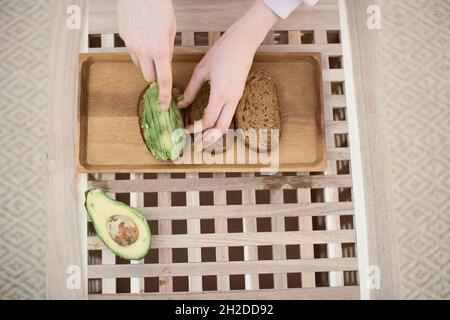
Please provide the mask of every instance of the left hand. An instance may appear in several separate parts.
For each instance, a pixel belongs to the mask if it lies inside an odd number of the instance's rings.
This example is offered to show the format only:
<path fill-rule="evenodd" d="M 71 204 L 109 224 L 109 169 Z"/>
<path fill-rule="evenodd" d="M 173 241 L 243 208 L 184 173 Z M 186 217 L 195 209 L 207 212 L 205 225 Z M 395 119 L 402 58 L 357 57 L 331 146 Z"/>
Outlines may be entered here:
<path fill-rule="evenodd" d="M 197 66 L 181 100 L 177 105 L 181 108 L 186 108 L 194 101 L 197 94 L 205 81 L 210 81 L 211 87 L 209 102 L 204 114 L 201 127 L 192 124 L 186 128 L 189 133 L 196 133 L 213 128 L 217 129 L 211 138 L 207 133 L 203 139 L 201 147 L 203 149 L 209 146 L 226 133 L 230 126 L 236 109 L 245 87 L 246 80 L 250 70 L 255 53 L 268 32 L 276 21 L 277 17 L 262 1 L 258 0 L 244 16 L 228 29 L 226 33 L 220 38 L 208 52 Z"/>

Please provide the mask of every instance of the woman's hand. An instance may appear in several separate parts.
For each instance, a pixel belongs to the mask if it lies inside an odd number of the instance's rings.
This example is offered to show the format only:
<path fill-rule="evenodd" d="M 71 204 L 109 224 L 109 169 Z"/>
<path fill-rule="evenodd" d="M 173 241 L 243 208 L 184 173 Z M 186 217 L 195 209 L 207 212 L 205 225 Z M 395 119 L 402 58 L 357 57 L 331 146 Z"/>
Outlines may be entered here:
<path fill-rule="evenodd" d="M 119 0 L 117 9 L 118 13 L 118 23 L 120 35 L 125 42 L 130 54 L 132 60 L 137 66 L 141 68 L 144 78 L 148 82 L 158 81 L 160 88 L 160 100 L 164 109 L 168 108 L 171 102 L 172 80 L 172 71 L 171 62 L 173 54 L 174 40 L 176 32 L 176 24 L 172 1 L 168 0 Z"/>
<path fill-rule="evenodd" d="M 263 41 L 267 33 L 276 21 L 277 17 L 262 1 L 258 0 L 244 16 L 228 29 L 226 33 L 220 38 L 208 52 L 197 66 L 183 96 L 183 100 L 178 103 L 180 108 L 188 107 L 194 100 L 204 82 L 210 80 L 211 88 L 209 102 L 204 114 L 201 127 L 197 125 L 191 125 L 186 128 L 191 134 L 213 128 L 217 129 L 213 136 L 206 134 L 203 139 L 201 148 L 205 148 L 214 142 L 229 129 L 231 122 L 240 99 L 241 99 L 256 50 Z"/>

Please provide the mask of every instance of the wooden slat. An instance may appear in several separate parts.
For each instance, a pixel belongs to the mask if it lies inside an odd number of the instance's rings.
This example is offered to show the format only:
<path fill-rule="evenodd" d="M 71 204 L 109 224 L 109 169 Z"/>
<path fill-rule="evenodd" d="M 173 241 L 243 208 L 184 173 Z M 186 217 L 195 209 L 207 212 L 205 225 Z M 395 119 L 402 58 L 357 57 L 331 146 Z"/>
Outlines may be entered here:
<path fill-rule="evenodd" d="M 242 192 L 242 204 L 247 205 L 256 205 L 256 197 L 255 190 L 251 186 L 247 186 Z M 257 223 L 255 217 L 243 217 L 243 230 L 245 234 L 248 234 L 257 232 Z M 245 276 L 245 290 L 251 290 L 258 289 L 259 285 L 259 279 L 257 275 L 246 273 Z M 258 252 L 256 246 L 245 245 L 244 248 L 244 259 L 247 261 L 253 261 L 258 259 Z M 254 177 L 254 174 L 248 173 L 243 173 L 242 176 L 244 178 L 250 178 Z M 243 243 L 239 245 L 246 244 Z"/>
<path fill-rule="evenodd" d="M 116 280 L 114 279 L 103 279 L 101 285 L 102 293 L 105 294 L 116 293 Z M 116 255 L 110 251 L 108 250 L 102 250 L 101 255 L 101 264 L 104 265 L 112 265 L 116 263 Z M 105 179 L 115 179 L 115 174 L 98 174 L 94 176 L 100 180 Z M 108 194 L 111 198 L 116 199 L 115 194 Z"/>
<path fill-rule="evenodd" d="M 312 272 L 302 272 L 301 277 L 302 288 L 311 288 L 315 287 L 315 274 Z M 312 231 L 313 229 L 312 217 L 308 216 L 299 216 L 299 231 Z M 300 247 L 301 259 L 314 259 L 314 246 L 310 244 L 301 244 Z M 297 201 L 300 203 L 311 203 L 311 189 L 297 189 Z"/>
<path fill-rule="evenodd" d="M 355 231 L 351 230 L 341 230 L 337 231 L 312 231 L 296 232 L 244 233 L 240 234 L 236 233 L 218 234 L 184 235 L 161 235 L 153 236 L 152 248 L 175 248 L 198 247 L 240 246 L 274 245 L 303 244 L 324 244 L 332 242 L 335 243 L 347 243 L 356 241 Z M 88 237 L 88 248 L 91 250 L 100 250 L 105 248 L 102 242 L 96 237 Z"/>
<path fill-rule="evenodd" d="M 338 271 L 349 271 L 357 269 L 357 258 L 323 259 L 297 259 L 297 260 L 247 261 L 220 262 L 198 263 L 151 264 L 95 265 L 89 266 L 88 271 L 89 278 L 96 279 L 137 277 L 142 278 L 146 277 L 163 276 L 171 277 L 176 276 L 224 275 L 233 274 L 257 274 L 271 272 L 285 274 L 291 272 L 324 272 L 333 270 Z"/>
<path fill-rule="evenodd" d="M 221 32 L 209 32 L 208 39 L 209 46 L 211 46 L 220 39 L 221 35 Z"/>
<path fill-rule="evenodd" d="M 328 159 L 331 160 L 350 160 L 350 149 L 348 148 L 328 148 L 327 153 Z"/>
<path fill-rule="evenodd" d="M 209 219 L 255 217 L 261 217 L 282 216 L 286 217 L 301 216 L 307 217 L 312 216 L 339 215 L 354 215 L 353 205 L 351 202 L 335 203 L 305 203 L 293 204 L 241 205 L 224 205 L 219 203 L 212 206 L 184 207 L 180 211 L 180 207 L 137 207 L 138 210 L 143 213 L 148 220 L 153 220 L 166 219 L 170 220 L 185 219 Z M 226 193 L 224 190 L 220 190 L 213 193 Z M 310 189 L 298 189 L 299 191 L 304 190 L 308 193 Z M 226 229 L 222 234 L 227 232 Z M 220 234 L 221 232 L 216 230 Z"/>
<path fill-rule="evenodd" d="M 324 95 L 324 102 L 325 108 L 332 107 L 344 107 L 347 105 L 346 96 L 344 95 L 332 95 L 327 93 L 325 94 Z"/>
<path fill-rule="evenodd" d="M 141 293 L 145 292 L 145 279 L 137 277 L 132 277 L 130 280 L 130 289 L 131 293 Z M 144 203 L 143 193 L 130 193 L 130 205 L 134 207 L 143 207 Z M 143 178 L 143 174 L 139 173 L 134 173 L 130 174 L 130 179 L 133 180 L 142 180 Z M 137 261 L 134 260 L 129 262 L 132 264 L 142 264 L 144 263 L 144 259 Z"/>
<path fill-rule="evenodd" d="M 359 287 L 350 287 L 320 288 L 294 289 L 282 290 L 265 290 L 245 291 L 209 292 L 196 293 L 146 294 L 135 295 L 131 294 L 101 295 L 90 295 L 88 299 L 97 300 L 109 300 L 116 299 L 124 300 L 128 299 L 135 300 L 222 300 L 227 299 L 266 300 L 352 300 L 356 300 L 360 298 Z"/>
<path fill-rule="evenodd" d="M 205 213 L 208 212 L 208 214 L 215 212 L 217 213 L 216 208 L 224 208 L 227 213 L 229 210 L 225 209 L 230 207 L 226 205 L 226 191 L 222 190 L 214 191 L 214 206 L 205 209 Z M 215 220 L 215 233 L 222 233 L 222 234 L 227 232 L 227 216 L 223 214 L 218 214 Z M 217 289 L 220 291 L 226 291 L 230 289 L 229 277 L 225 275 L 217 275 Z M 217 247 L 216 250 L 216 262 L 224 262 L 229 260 L 228 248 L 227 247 Z M 212 176 L 216 178 L 221 178 L 225 177 L 225 173 L 216 173 Z M 238 215 L 235 217 L 239 217 L 242 215 Z"/>
<path fill-rule="evenodd" d="M 298 52 L 305 53 L 310 53 L 321 52 L 325 56 L 336 56 L 342 54 L 341 44 L 337 44 L 319 45 L 313 44 L 291 45 L 285 44 L 287 45 L 263 45 L 258 48 L 259 53 L 270 52 L 294 53 Z M 205 53 L 211 47 L 207 46 L 178 46 L 174 48 L 174 54 L 199 53 Z M 126 53 L 127 49 L 123 47 L 119 47 L 117 48 L 106 49 L 102 48 L 90 48 L 89 51 L 91 53 Z"/>
<path fill-rule="evenodd" d="M 158 233 L 162 236 L 169 236 L 172 232 L 172 227 L 171 220 L 164 219 L 160 219 L 158 222 Z M 170 277 L 159 277 L 159 292 L 172 292 L 173 288 L 173 279 Z M 172 263 L 172 250 L 169 248 L 160 248 L 158 251 L 159 263 Z M 159 207 L 171 207 L 171 193 L 166 191 L 167 192 L 158 192 L 157 198 Z M 158 174 L 158 181 L 162 181 L 170 179 L 170 174 Z M 152 242 L 152 247 L 155 247 L 153 242 L 154 237 L 153 235 Z"/>
<path fill-rule="evenodd" d="M 194 36 L 194 32 L 189 32 L 185 31 L 187 32 L 182 32 L 182 46 L 194 46 L 195 41 Z"/>
<path fill-rule="evenodd" d="M 84 299 L 88 296 L 86 276 L 87 257 L 86 234 L 86 216 L 81 199 L 83 195 L 78 193 L 77 187 L 78 179 L 75 169 L 76 155 L 74 145 L 76 138 L 77 100 L 78 89 L 77 84 L 79 53 L 84 41 L 83 36 L 86 32 L 87 26 L 83 24 L 81 30 L 69 30 L 66 25 L 67 19 L 67 8 L 71 5 L 77 6 L 80 10 L 82 21 L 86 21 L 87 11 L 87 1 L 81 0 L 61 0 L 53 3 L 49 8 L 52 19 L 49 23 L 51 35 L 51 41 L 49 49 L 49 60 L 53 64 L 49 70 L 48 85 L 48 103 L 47 148 L 46 152 L 48 181 L 46 185 L 47 191 L 47 205 L 46 228 L 49 235 L 44 256 L 42 259 L 46 259 L 47 271 L 46 291 L 48 299 Z M 78 270 L 68 269 L 69 266 L 79 267 L 79 273 L 70 275 L 81 277 L 80 288 L 71 288 L 66 285 L 69 276 L 68 271 L 73 272 Z"/>
<path fill-rule="evenodd" d="M 358 236 L 358 249 L 360 285 L 363 299 L 398 299 L 400 295 L 400 275 L 396 244 L 395 218 L 391 164 L 388 124 L 385 105 L 383 87 L 379 85 L 383 80 L 383 61 L 381 47 L 380 32 L 376 30 L 368 30 L 367 25 L 367 7 L 374 5 L 380 5 L 380 0 L 340 0 L 340 14 L 343 22 L 341 31 L 344 54 L 344 64 L 346 72 L 346 90 L 348 98 L 348 103 L 347 107 L 350 133 L 352 137 L 352 171 L 355 176 L 354 183 L 354 199 L 358 214 L 355 219 Z M 370 290 L 367 286 L 369 273 L 367 268 L 372 265 L 377 265 L 381 271 L 383 284 L 379 290 Z M 378 88 L 373 91 L 367 88 Z"/>
<path fill-rule="evenodd" d="M 88 283 L 88 293 L 98 293 L 102 292 L 102 283 L 101 279 L 91 279 Z M 88 265 L 102 265 L 103 255 L 102 253 L 100 256 L 88 252 Z M 78 185 L 80 196 L 87 188 L 87 175 L 83 175 L 79 178 L 84 180 L 83 182 L 79 181 L 79 187 Z M 87 236 L 95 236 L 95 230 L 88 228 L 87 231 L 88 231 Z M 84 199 L 80 199 L 81 202 L 84 202 Z M 89 216 L 87 215 L 89 221 L 91 221 Z M 114 292 L 116 291 L 111 291 Z"/>
<path fill-rule="evenodd" d="M 134 181 L 128 180 L 112 181 L 99 181 L 95 180 L 89 181 L 89 186 L 93 188 L 101 188 L 107 192 L 163 192 L 204 191 L 227 190 L 242 190 L 246 188 L 265 190 L 270 189 L 278 189 L 285 188 L 289 189 L 308 188 L 343 187 L 352 187 L 352 181 L 351 175 L 337 175 L 333 176 L 273 176 L 251 177 L 223 178 L 193 179 L 162 180 L 157 183 L 150 180 L 144 180 Z"/>
<path fill-rule="evenodd" d="M 327 124 L 326 136 L 327 148 L 332 148 L 336 147 L 335 143 L 335 134 L 348 133 L 348 125 L 346 121 L 336 122 L 333 121 L 333 109 L 330 105 L 326 105 L 324 112 L 325 120 Z M 340 243 L 329 243 L 327 246 L 327 256 L 330 258 L 335 258 L 342 257 L 342 247 Z M 335 187 L 325 187 L 324 193 L 325 201 L 328 202 L 338 202 L 339 198 L 338 189 Z M 325 222 L 327 230 L 340 230 L 340 216 L 325 216 Z M 329 272 L 329 283 L 332 287 L 336 286 L 338 287 L 343 286 L 343 272 Z M 333 176 L 337 174 L 336 160 L 328 160 L 327 170 L 325 171 L 325 175 L 329 176 Z M 326 31 L 316 31 L 315 34 L 317 43 L 327 43 L 327 36 Z M 324 94 L 328 95 L 332 95 L 330 81 L 333 81 L 324 77 Z M 331 70 L 324 70 L 324 74 L 328 72 Z M 341 76 L 343 78 L 342 73 Z"/>
<path fill-rule="evenodd" d="M 201 275 L 195 275 L 189 274 L 189 291 L 194 292 L 198 292 L 202 291 L 202 279 Z M 189 219 L 187 222 L 187 233 L 190 235 L 201 235 L 200 219 Z M 186 201 L 187 207 L 197 207 L 200 205 L 199 192 L 197 191 L 190 191 L 186 193 Z M 195 263 L 201 262 L 201 249 L 199 246 L 194 248 L 188 248 L 188 261 Z M 187 179 L 198 179 L 198 173 L 187 173 L 186 176 Z"/>
<path fill-rule="evenodd" d="M 316 206 L 313 204 L 311 204 L 311 189 L 297 189 L 297 202 L 305 206 Z M 304 288 L 315 288 L 315 276 L 314 272 L 303 271 L 301 274 L 301 286 Z M 312 216 L 305 216 L 301 215 L 299 218 L 299 231 L 313 231 Z M 300 255 L 302 259 L 314 259 L 314 246 L 310 244 L 300 244 Z M 301 42 L 301 32 L 291 31 L 289 33 L 289 43 L 299 45 Z M 337 152 L 332 152 L 329 150 L 327 150 L 327 154 L 328 158 L 332 157 L 337 155 Z M 306 173 L 297 173 L 297 175 L 306 175 Z"/>
<path fill-rule="evenodd" d="M 173 1 L 177 23 L 177 30 L 181 32 L 208 31 L 224 31 L 243 15 L 250 6 L 252 2 L 251 0 L 236 0 L 222 1 L 200 0 L 175 0 Z M 335 30 L 339 29 L 339 16 L 337 8 L 337 0 L 321 0 L 314 8 L 300 7 L 292 13 L 288 20 L 279 19 L 274 28 L 276 30 L 313 30 L 321 28 L 331 30 Z M 90 0 L 89 32 L 94 34 L 117 33 L 116 0 Z"/>
<path fill-rule="evenodd" d="M 322 28 L 314 30 L 314 34 L 315 44 L 327 44 L 327 29 L 322 27 Z M 333 29 L 328 29 L 331 30 Z"/>
<path fill-rule="evenodd" d="M 274 232 L 285 232 L 285 217 L 280 215 L 273 215 L 271 219 L 271 230 Z M 274 273 L 274 289 L 287 289 L 287 275 L 284 273 Z M 282 204 L 284 199 L 283 189 L 271 189 L 270 192 L 270 204 Z M 274 245 L 272 249 L 273 249 L 273 260 L 286 260 L 286 246 L 280 245 Z"/>
<path fill-rule="evenodd" d="M 301 45 L 301 31 L 290 30 L 292 31 L 288 31 L 288 42 L 290 45 L 294 45 L 297 46 Z"/>
<path fill-rule="evenodd" d="M 345 79 L 345 74 L 343 69 L 325 69 L 327 70 L 323 70 L 323 80 L 326 81 L 337 81 L 337 82 L 346 80 Z M 326 61 L 329 59 L 321 59 Z"/>
<path fill-rule="evenodd" d="M 114 34 L 102 34 L 101 37 L 101 46 L 103 49 L 107 49 L 114 48 Z"/>
<path fill-rule="evenodd" d="M 102 294 L 116 293 L 116 279 L 102 279 Z M 101 34 L 101 47 L 106 50 L 114 47 L 114 34 Z M 116 260 L 116 255 L 108 250 L 104 250 L 101 252 L 102 258 L 102 264 L 115 264 Z M 103 174 L 94 175 L 100 180 L 115 180 L 115 173 L 105 173 Z M 130 279 L 130 287 L 131 293 L 139 293 L 142 291 L 136 289 L 137 282 L 136 279 Z M 139 205 L 133 200 L 130 194 L 130 204 L 134 206 Z M 116 199 L 115 194 L 108 194 L 112 199 Z M 134 261 L 130 263 L 135 263 Z"/>
<path fill-rule="evenodd" d="M 337 121 L 327 120 L 326 123 L 327 132 L 325 133 L 330 137 L 332 137 L 334 142 L 334 135 L 337 134 L 348 134 L 349 130 L 348 129 L 348 125 L 346 121 Z M 332 149 L 335 148 L 333 143 L 333 146 L 328 146 L 328 149 Z M 329 172 L 328 176 L 333 176 L 333 174 Z M 330 107 L 331 117 L 333 111 Z M 334 159 L 330 159 L 328 160 L 332 160 Z"/>

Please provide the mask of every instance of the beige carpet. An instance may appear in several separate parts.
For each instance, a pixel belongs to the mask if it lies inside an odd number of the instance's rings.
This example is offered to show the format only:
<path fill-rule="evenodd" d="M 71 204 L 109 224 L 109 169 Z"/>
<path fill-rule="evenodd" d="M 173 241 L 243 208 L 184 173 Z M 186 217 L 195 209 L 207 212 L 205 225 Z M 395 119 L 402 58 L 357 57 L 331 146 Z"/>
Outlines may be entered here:
<path fill-rule="evenodd" d="M 412 299 L 422 298 L 429 299 L 450 298 L 450 47 L 450 0 L 384 0 L 382 4 L 383 25 L 382 29 L 386 100 L 389 120 L 395 200 L 401 283 L 401 294 L 403 298 Z"/>
<path fill-rule="evenodd" d="M 401 293 L 403 298 L 450 298 L 450 172 L 449 105 L 450 97 L 449 66 L 450 0 L 383 0 L 383 39 L 386 98 L 390 122 L 397 224 L 401 273 Z M 46 122 L 49 31 L 49 8 L 52 0 L 0 0 L 0 167 L 0 238 L 0 299 L 32 299 L 45 297 L 45 193 L 46 173 L 45 160 Z"/>
<path fill-rule="evenodd" d="M 48 2 L 44 0 L 0 0 L 0 166 L 0 235 L 1 240 L 0 251 L 0 299 L 33 299 L 45 297 L 46 274 L 46 231 L 45 227 L 46 169 L 45 164 L 46 154 L 45 150 L 46 142 L 48 59 L 49 38 L 49 18 Z"/>

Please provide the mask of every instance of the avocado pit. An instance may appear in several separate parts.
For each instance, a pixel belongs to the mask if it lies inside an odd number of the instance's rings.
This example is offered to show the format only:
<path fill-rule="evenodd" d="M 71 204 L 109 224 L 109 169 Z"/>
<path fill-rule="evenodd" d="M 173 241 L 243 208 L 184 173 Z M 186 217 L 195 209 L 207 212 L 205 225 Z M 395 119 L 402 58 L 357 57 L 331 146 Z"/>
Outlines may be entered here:
<path fill-rule="evenodd" d="M 114 241 L 119 245 L 123 247 L 129 246 L 137 241 L 139 237 L 139 233 L 137 225 L 130 219 L 128 217 L 120 215 L 112 215 L 107 221 L 107 225 L 109 234 Z"/>

